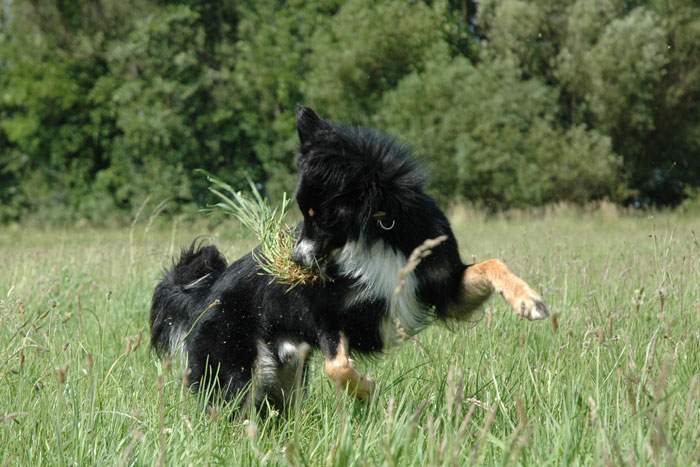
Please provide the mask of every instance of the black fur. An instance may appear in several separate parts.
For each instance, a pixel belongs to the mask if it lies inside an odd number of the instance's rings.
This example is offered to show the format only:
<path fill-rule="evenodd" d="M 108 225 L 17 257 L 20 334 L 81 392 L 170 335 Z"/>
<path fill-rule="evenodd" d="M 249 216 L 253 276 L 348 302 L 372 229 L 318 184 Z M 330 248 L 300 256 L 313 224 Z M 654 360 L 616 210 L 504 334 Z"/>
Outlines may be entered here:
<path fill-rule="evenodd" d="M 188 326 L 192 317 L 191 310 L 197 307 L 206 297 L 211 286 L 225 270 L 227 266 L 226 261 L 214 246 L 199 246 L 195 240 L 188 249 L 183 250 L 178 261 L 164 275 L 154 292 L 150 316 L 151 338 L 152 345 L 160 354 L 168 349 L 172 326 L 177 325 Z"/>
<path fill-rule="evenodd" d="M 454 307 L 463 304 L 461 281 L 466 266 L 460 260 L 456 241 L 444 214 L 424 191 L 424 178 L 411 159 L 408 148 L 375 131 L 338 125 L 319 118 L 312 110 L 301 106 L 297 111 L 297 124 L 301 145 L 297 201 L 304 218 L 299 227 L 299 240 L 293 256 L 298 262 L 320 264 L 330 281 L 291 289 L 264 276 L 250 253 L 228 266 L 216 247 L 192 245 L 165 275 L 155 291 L 151 312 L 151 336 L 154 347 L 163 352 L 181 341 L 188 357 L 191 384 L 197 389 L 206 374 L 215 375 L 212 380 L 227 400 L 237 397 L 256 373 L 260 375 L 262 391 L 255 394 L 256 402 L 266 396 L 279 406 L 290 389 L 283 376 L 290 366 L 300 363 L 286 351 L 305 342 L 332 358 L 341 333 L 347 336 L 351 352 L 369 353 L 380 352 L 388 343 L 387 325 L 398 316 L 410 324 L 408 333 L 418 332 L 433 319 L 454 316 Z M 393 306 L 391 280 L 385 281 L 419 244 L 441 235 L 449 237 L 416 268 L 409 290 L 403 290 L 406 300 L 419 306 L 407 307 Z"/>

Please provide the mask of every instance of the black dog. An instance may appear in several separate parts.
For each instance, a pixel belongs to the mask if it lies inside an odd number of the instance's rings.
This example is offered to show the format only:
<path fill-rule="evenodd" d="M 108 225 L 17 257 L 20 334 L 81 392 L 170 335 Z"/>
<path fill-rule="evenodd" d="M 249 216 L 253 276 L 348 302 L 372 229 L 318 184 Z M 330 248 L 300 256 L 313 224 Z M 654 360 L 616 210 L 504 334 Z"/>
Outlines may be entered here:
<path fill-rule="evenodd" d="M 416 334 L 433 320 L 465 319 L 496 290 L 502 294 L 519 315 L 532 319 L 544 318 L 549 313 L 538 294 L 497 259 L 467 266 L 460 260 L 457 243 L 447 219 L 431 197 L 424 192 L 424 180 L 411 159 L 408 148 L 375 131 L 338 125 L 319 118 L 312 110 L 301 106 L 297 111 L 297 125 L 301 146 L 297 200 L 303 216 L 293 257 L 299 264 L 319 266 L 330 280 L 291 289 L 262 274 L 251 253 L 229 265 L 214 246 L 191 246 L 165 275 L 154 292 L 150 319 L 152 343 L 158 351 L 185 351 L 193 387 L 213 384 L 228 401 L 243 393 L 254 378 L 255 390 L 247 393 L 248 402 L 259 403 L 265 398 L 282 409 L 304 369 L 305 347 L 320 348 L 326 358 L 325 371 L 337 384 L 363 399 L 369 396 L 374 384 L 354 370 L 349 354 L 379 352 L 403 336 Z M 413 250 L 428 239 L 444 238 L 414 270 L 402 275 L 402 286 L 397 289 L 401 272 Z"/>

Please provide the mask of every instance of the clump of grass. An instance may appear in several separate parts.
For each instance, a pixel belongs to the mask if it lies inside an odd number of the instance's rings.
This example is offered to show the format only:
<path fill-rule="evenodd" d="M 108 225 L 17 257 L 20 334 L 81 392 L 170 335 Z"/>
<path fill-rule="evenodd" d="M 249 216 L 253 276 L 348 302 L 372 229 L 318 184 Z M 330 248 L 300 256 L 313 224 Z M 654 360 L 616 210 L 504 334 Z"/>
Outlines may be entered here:
<path fill-rule="evenodd" d="M 250 188 L 250 196 L 235 190 L 228 184 L 209 174 L 205 174 L 211 184 L 209 190 L 219 198 L 219 202 L 213 206 L 233 216 L 256 236 L 260 245 L 251 253 L 264 273 L 271 276 L 277 281 L 293 288 L 298 285 L 305 285 L 318 281 L 321 277 L 317 268 L 303 267 L 292 260 L 292 251 L 296 241 L 294 228 L 286 223 L 285 219 L 291 200 L 285 193 L 280 206 L 272 207 L 257 189 L 252 181 L 248 180 Z"/>

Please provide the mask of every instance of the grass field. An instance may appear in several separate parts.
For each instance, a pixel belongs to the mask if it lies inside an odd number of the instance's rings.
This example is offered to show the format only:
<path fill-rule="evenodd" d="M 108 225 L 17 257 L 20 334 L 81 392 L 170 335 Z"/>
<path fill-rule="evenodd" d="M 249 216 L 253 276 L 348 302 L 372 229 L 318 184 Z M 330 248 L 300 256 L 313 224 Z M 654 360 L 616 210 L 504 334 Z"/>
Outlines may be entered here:
<path fill-rule="evenodd" d="M 700 220 L 667 213 L 633 217 L 602 211 L 585 214 L 565 210 L 538 217 L 487 220 L 461 210 L 452 217 L 465 262 L 498 256 L 543 293 L 558 320 L 532 323 L 517 319 L 498 296 L 489 303 L 480 321 L 452 329 L 437 325 L 380 359 L 362 360 L 358 365 L 378 383 L 378 392 L 369 404 L 356 403 L 343 394 L 340 398 L 323 374 L 320 356 L 314 354 L 308 395 L 284 418 L 228 417 L 226 406 L 208 410 L 183 385 L 180 363 L 162 364 L 148 349 L 147 315 L 152 288 L 171 255 L 197 235 L 209 235 L 232 259 L 253 245 L 235 225 L 223 225 L 214 230 L 180 225 L 155 227 L 141 221 L 124 230 L 2 228 L 0 232 L 0 460 L 3 465 L 191 465 L 214 464 L 243 465 L 569 465 L 690 465 L 700 461 Z"/>

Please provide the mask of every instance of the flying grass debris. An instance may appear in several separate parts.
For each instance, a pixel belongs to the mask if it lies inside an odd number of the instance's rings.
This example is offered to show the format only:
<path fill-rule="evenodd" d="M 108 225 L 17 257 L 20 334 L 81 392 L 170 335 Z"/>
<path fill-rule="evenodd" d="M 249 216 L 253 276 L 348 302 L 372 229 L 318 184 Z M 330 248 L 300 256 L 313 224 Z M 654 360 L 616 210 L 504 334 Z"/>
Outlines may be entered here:
<path fill-rule="evenodd" d="M 280 206 L 274 208 L 264 199 L 251 180 L 248 180 L 252 197 L 235 190 L 228 184 L 208 174 L 206 175 L 211 185 L 209 189 L 221 200 L 213 206 L 233 216 L 247 228 L 252 231 L 259 241 L 259 245 L 252 253 L 254 258 L 264 273 L 273 277 L 278 281 L 293 288 L 298 285 L 310 284 L 320 280 L 321 276 L 317 269 L 301 266 L 292 260 L 292 251 L 296 241 L 294 229 L 285 222 L 285 217 L 291 201 L 285 193 Z"/>

